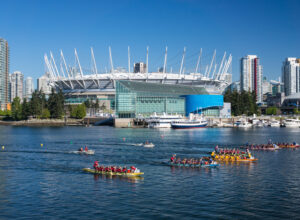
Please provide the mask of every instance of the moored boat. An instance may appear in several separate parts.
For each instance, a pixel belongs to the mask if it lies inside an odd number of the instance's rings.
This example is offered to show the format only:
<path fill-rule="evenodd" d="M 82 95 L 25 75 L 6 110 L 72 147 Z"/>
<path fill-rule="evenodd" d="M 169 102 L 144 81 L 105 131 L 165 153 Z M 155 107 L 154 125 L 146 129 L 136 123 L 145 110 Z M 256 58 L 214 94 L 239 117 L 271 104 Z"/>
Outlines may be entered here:
<path fill-rule="evenodd" d="M 146 120 L 148 123 L 149 128 L 171 128 L 171 122 L 174 121 L 178 121 L 182 120 L 182 116 L 180 115 L 174 114 L 176 115 L 163 113 L 162 115 L 158 115 L 155 113 L 152 115 L 147 119 Z"/>
<path fill-rule="evenodd" d="M 300 125 L 300 120 L 296 119 L 285 119 L 283 123 L 285 127 L 296 128 L 298 128 Z"/>
<path fill-rule="evenodd" d="M 272 127 L 280 127 L 280 122 L 276 120 L 273 120 L 269 122 L 269 126 Z"/>
<path fill-rule="evenodd" d="M 208 122 L 205 118 L 201 116 L 200 118 L 197 116 L 191 113 L 188 120 L 184 120 L 176 121 L 171 122 L 171 127 L 174 129 L 183 129 L 198 128 L 202 128 L 207 126 Z"/>

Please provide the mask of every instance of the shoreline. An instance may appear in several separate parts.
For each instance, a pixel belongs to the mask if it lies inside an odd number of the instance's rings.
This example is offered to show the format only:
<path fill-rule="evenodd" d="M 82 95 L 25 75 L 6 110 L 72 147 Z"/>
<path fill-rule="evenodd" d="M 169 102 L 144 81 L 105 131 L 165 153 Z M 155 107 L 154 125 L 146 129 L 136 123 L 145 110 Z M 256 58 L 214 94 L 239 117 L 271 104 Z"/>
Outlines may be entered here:
<path fill-rule="evenodd" d="M 50 127 L 55 126 L 53 127 L 62 126 L 84 126 L 83 121 L 82 119 L 40 119 L 32 119 L 30 120 L 12 121 L 0 121 L 0 125 L 9 126 L 33 126 L 31 127 L 37 126 L 46 127 Z"/>

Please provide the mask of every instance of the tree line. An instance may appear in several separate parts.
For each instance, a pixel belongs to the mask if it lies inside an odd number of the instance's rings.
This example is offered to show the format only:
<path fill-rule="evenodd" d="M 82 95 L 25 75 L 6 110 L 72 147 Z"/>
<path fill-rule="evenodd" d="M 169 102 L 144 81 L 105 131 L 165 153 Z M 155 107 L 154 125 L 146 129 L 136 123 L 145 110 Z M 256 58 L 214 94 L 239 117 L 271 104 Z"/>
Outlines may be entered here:
<path fill-rule="evenodd" d="M 22 104 L 19 97 L 15 97 L 11 105 L 11 118 L 14 120 L 27 120 L 30 115 L 35 118 L 39 118 L 43 119 L 52 118 L 58 119 L 63 117 L 65 113 L 64 108 L 64 97 L 61 90 L 56 93 L 53 88 L 52 91 L 47 100 L 46 95 L 41 91 L 35 90 L 32 94 L 32 98 L 28 101 L 24 98 Z"/>
<path fill-rule="evenodd" d="M 244 114 L 248 116 L 259 113 L 258 111 L 258 107 L 256 103 L 256 95 L 254 91 L 252 92 L 247 92 L 245 91 L 239 92 L 236 90 L 231 91 L 229 88 L 225 93 L 224 96 L 224 102 L 230 102 L 231 104 L 231 109 L 232 115 L 237 116 Z"/>
<path fill-rule="evenodd" d="M 22 104 L 19 97 L 14 98 L 11 107 L 11 111 L 6 110 L 0 113 L 7 118 L 14 120 L 26 120 L 30 117 L 42 119 L 48 119 L 50 118 L 55 119 L 59 119 L 63 118 L 66 114 L 64 103 L 64 97 L 62 91 L 59 91 L 56 93 L 53 88 L 52 91 L 47 100 L 46 95 L 41 91 L 36 90 L 32 94 L 32 98 L 28 101 L 24 98 Z M 73 106 L 69 106 L 69 111 L 70 117 L 80 119 L 84 118 L 86 114 L 86 106 L 83 104 Z"/>

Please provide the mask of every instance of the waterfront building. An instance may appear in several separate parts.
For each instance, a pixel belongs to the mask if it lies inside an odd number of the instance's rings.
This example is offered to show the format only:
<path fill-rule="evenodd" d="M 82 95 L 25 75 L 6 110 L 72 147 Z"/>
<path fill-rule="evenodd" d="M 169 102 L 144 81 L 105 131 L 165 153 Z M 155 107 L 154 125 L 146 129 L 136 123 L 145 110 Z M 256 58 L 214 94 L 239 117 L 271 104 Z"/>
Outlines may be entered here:
<path fill-rule="evenodd" d="M 262 93 L 263 95 L 268 93 L 272 93 L 272 87 L 271 83 L 267 81 L 266 77 L 263 78 L 262 87 Z"/>
<path fill-rule="evenodd" d="M 14 99 L 14 98 L 19 97 L 22 102 L 23 98 L 23 93 L 24 75 L 19 71 L 15 71 L 14 73 L 10 75 L 10 98 L 12 103 Z"/>
<path fill-rule="evenodd" d="M 64 94 L 66 104 L 79 104 L 88 99 L 96 100 L 97 99 L 106 102 L 110 102 L 110 108 L 115 110 L 116 81 L 121 80 L 129 80 L 139 82 L 144 82 L 164 85 L 166 84 L 203 87 L 211 94 L 221 95 L 228 86 L 229 86 L 232 80 L 232 76 L 230 72 L 231 68 L 232 56 L 225 53 L 222 59 L 218 59 L 215 51 L 211 60 L 205 65 L 201 58 L 202 54 L 201 49 L 196 63 L 190 64 L 188 68 L 185 60 L 187 56 L 186 49 L 183 50 L 182 58 L 170 62 L 179 68 L 175 69 L 168 65 L 167 58 L 167 48 L 163 61 L 163 66 L 159 71 L 148 71 L 149 66 L 148 57 L 148 47 L 145 62 L 136 63 L 132 66 L 128 47 L 128 68 L 115 68 L 111 49 L 109 49 L 110 65 L 110 72 L 105 66 L 105 71 L 100 72 L 97 67 L 93 51 L 91 47 L 91 58 L 92 62 L 91 69 L 86 68 L 82 68 L 79 59 L 78 53 L 74 50 L 75 59 L 75 63 L 72 67 L 65 62 L 61 68 L 57 68 L 52 52 L 49 57 L 46 53 L 44 59 L 48 74 L 47 80 L 47 84 L 57 90 L 61 90 Z M 161 66 L 159 62 L 155 62 L 156 65 L 151 67 L 152 70 L 156 70 Z M 60 59 L 65 61 L 62 50 L 60 53 Z M 201 68 L 201 66 L 207 66 L 207 68 Z M 153 64 L 154 62 L 149 62 Z"/>
<path fill-rule="evenodd" d="M 47 73 L 46 72 L 43 76 L 38 78 L 37 81 L 37 89 L 38 91 L 42 91 L 47 95 L 49 95 L 51 92 L 51 86 L 49 84 L 49 74 Z"/>
<path fill-rule="evenodd" d="M 282 107 L 285 107 L 298 108 L 299 110 L 300 106 L 300 93 L 295 93 L 291 95 L 285 97 L 282 103 Z"/>
<path fill-rule="evenodd" d="M 259 58 L 255 55 L 248 55 L 242 58 L 241 59 L 240 80 L 240 87 L 241 91 L 251 91 L 249 92 L 255 91 L 256 95 L 256 99 L 258 103 L 262 102 L 262 67 L 260 64 L 260 58 Z"/>
<path fill-rule="evenodd" d="M 0 39 L 0 109 L 6 109 L 9 102 L 9 50 L 8 43 L 5 39 L 1 38 Z"/>
<path fill-rule="evenodd" d="M 284 92 L 286 96 L 289 96 L 300 92 L 300 59 L 289 57 L 291 58 L 285 58 L 287 59 L 283 62 L 282 71 L 282 77 L 284 85 Z"/>
<path fill-rule="evenodd" d="M 121 80 L 116 82 L 116 113 L 119 118 L 134 118 L 141 115 L 144 116 L 149 116 L 155 112 L 159 114 L 163 113 L 188 115 L 190 113 L 202 113 L 206 116 L 211 116 L 220 117 L 220 111 L 223 107 L 223 95 L 209 95 L 205 88 L 201 87 L 178 85 L 174 85 L 151 83 L 140 82 L 124 80 Z"/>
<path fill-rule="evenodd" d="M 272 106 L 281 107 L 282 101 L 283 103 L 285 96 L 284 98 L 284 93 L 277 93 L 274 95 L 271 93 L 267 93 L 266 96 L 266 100 L 267 106 Z"/>
<path fill-rule="evenodd" d="M 33 80 L 32 77 L 27 77 L 25 81 L 25 98 L 30 99 L 34 90 Z"/>
<path fill-rule="evenodd" d="M 278 93 L 283 93 L 284 91 L 284 85 L 280 80 L 279 78 L 279 81 L 271 80 L 270 82 L 272 89 L 272 95 L 276 95 Z"/>

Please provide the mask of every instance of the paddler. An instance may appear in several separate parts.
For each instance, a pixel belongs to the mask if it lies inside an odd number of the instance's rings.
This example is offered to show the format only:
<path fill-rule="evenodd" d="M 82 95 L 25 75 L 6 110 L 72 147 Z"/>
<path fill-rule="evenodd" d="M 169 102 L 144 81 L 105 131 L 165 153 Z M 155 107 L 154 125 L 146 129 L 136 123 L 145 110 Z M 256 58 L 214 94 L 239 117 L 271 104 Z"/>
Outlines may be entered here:
<path fill-rule="evenodd" d="M 218 153 L 219 149 L 218 144 L 215 148 L 215 152 Z"/>
<path fill-rule="evenodd" d="M 213 157 L 215 156 L 215 152 L 216 152 L 218 151 L 213 151 L 211 154 L 212 158 Z"/>
<path fill-rule="evenodd" d="M 134 173 L 136 169 L 134 166 L 131 166 L 130 169 L 131 169 L 131 173 Z"/>
<path fill-rule="evenodd" d="M 96 171 L 98 167 L 99 166 L 98 161 L 95 161 L 93 166 Z"/>
<path fill-rule="evenodd" d="M 247 148 L 247 153 L 250 160 L 251 158 L 252 157 L 250 152 Z"/>
<path fill-rule="evenodd" d="M 173 154 L 171 158 L 170 159 L 171 163 L 173 163 L 176 159 L 176 154 Z"/>
<path fill-rule="evenodd" d="M 87 146 L 85 146 L 85 150 L 87 153 L 88 149 Z"/>

